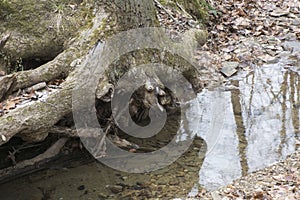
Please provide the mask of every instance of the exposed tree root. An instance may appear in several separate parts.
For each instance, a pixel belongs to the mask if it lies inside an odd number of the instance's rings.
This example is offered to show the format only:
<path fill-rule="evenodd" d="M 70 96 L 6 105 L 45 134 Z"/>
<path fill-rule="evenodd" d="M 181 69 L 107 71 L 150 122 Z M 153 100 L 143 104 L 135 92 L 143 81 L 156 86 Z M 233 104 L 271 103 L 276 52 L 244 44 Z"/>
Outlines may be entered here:
<path fill-rule="evenodd" d="M 47 82 L 54 79 L 59 78 L 63 78 L 68 75 L 72 68 L 70 65 L 71 61 L 75 59 L 74 53 L 69 52 L 70 50 L 64 52 L 60 54 L 53 60 L 33 70 L 22 71 L 2 77 L 0 79 L 0 100 L 5 98 L 13 92 L 22 89 L 26 88 L 41 82 Z"/>
<path fill-rule="evenodd" d="M 9 141 L 13 136 L 17 135 L 26 141 L 31 141 L 31 142 L 44 140 L 47 136 L 50 128 L 58 122 L 63 117 L 72 111 L 72 91 L 76 82 L 75 77 L 76 71 L 73 70 L 81 67 L 79 61 L 82 57 L 83 60 L 87 56 L 89 49 L 92 49 L 94 45 L 91 41 L 93 40 L 95 30 L 99 26 L 95 26 L 87 30 L 82 31 L 69 48 L 60 54 L 53 60 L 34 70 L 19 72 L 12 75 L 5 76 L 0 79 L 0 89 L 2 97 L 7 95 L 16 90 L 28 87 L 40 82 L 53 80 L 58 77 L 63 77 L 68 76 L 63 84 L 61 84 L 62 89 L 59 90 L 50 94 L 47 99 L 43 101 L 39 101 L 11 111 L 0 118 L 0 145 L 1 145 Z M 107 15 L 101 8 L 94 18 L 94 23 L 101 22 Z M 105 88 L 105 83 L 101 85 Z M 69 74 L 70 70 L 74 73 Z M 6 85 L 12 85 L 9 87 Z"/>
<path fill-rule="evenodd" d="M 43 101 L 39 100 L 35 102 L 16 109 L 0 117 L 0 146 L 9 141 L 12 137 L 17 136 L 21 137 L 24 141 L 35 142 L 44 140 L 50 132 L 69 137 L 74 137 L 78 136 L 77 132 L 73 129 L 55 126 L 62 118 L 72 112 L 72 96 L 73 90 L 77 84 L 85 84 L 83 83 L 78 83 L 77 76 L 85 66 L 80 64 L 80 62 L 85 63 L 90 50 L 94 47 L 95 38 L 99 38 L 103 27 L 101 27 L 103 21 L 107 20 L 108 15 L 100 8 L 96 13 L 93 22 L 93 26 L 80 32 L 78 37 L 72 40 L 68 48 L 60 54 L 53 60 L 33 70 L 20 72 L 0 78 L 0 100 L 5 98 L 15 91 L 26 88 L 41 82 L 47 82 L 57 78 L 66 78 L 62 84 L 60 89 L 52 93 Z M 120 12 L 115 12 L 118 14 L 125 14 L 131 17 L 133 21 L 125 19 L 123 15 L 119 16 L 117 24 L 114 31 L 121 29 L 140 27 L 140 24 L 147 26 L 153 25 L 151 20 L 155 21 L 152 15 L 154 9 L 151 1 L 144 0 L 139 2 L 131 1 L 115 0 L 115 3 L 119 5 Z M 165 106 L 174 103 L 175 99 L 167 91 L 155 86 L 151 89 L 142 89 L 141 93 L 136 93 L 138 100 L 131 104 L 130 114 L 135 116 L 137 121 L 148 116 L 149 109 L 154 104 Z M 41 155 L 29 160 L 17 163 L 15 167 L 0 171 L 0 178 L 16 173 L 17 169 L 22 169 L 28 166 L 34 167 L 35 163 L 43 162 L 58 153 L 60 148 L 65 144 L 66 139 L 60 139 L 55 145 Z M 108 73 L 100 76 L 96 92 L 96 98 L 104 102 L 109 102 L 111 99 L 111 92 L 114 88 L 115 82 L 110 80 L 114 78 L 118 79 L 117 75 Z M 136 58 L 140 58 L 141 63 L 151 60 L 155 53 L 153 50 L 147 58 L 146 52 L 135 53 L 137 57 L 125 55 L 113 70 L 124 72 L 126 67 L 134 66 Z M 198 88 L 198 75 L 192 71 L 188 71 L 189 67 L 179 60 L 173 59 L 168 60 L 169 56 L 165 56 L 167 63 L 172 64 L 176 63 L 177 68 L 185 68 L 180 71 L 185 73 L 194 88 Z M 114 141 L 120 146 L 133 145 L 115 136 Z M 153 9 L 142 9 L 143 2 Z M 106 135 L 113 124 L 106 124 Z M 159 78 L 153 75 L 157 85 L 161 85 Z M 91 137 L 86 129 L 82 134 L 87 137 Z M 186 37 L 194 38 L 197 33 L 192 33 Z M 102 140 L 100 145 L 105 152 L 105 145 Z M 136 13 L 141 13 L 143 17 L 137 18 Z M 127 14 L 123 9 L 124 7 L 129 9 Z M 110 119 L 110 117 L 105 116 L 103 121 Z M 164 60 L 158 55 L 158 61 Z M 15 172 L 12 168 L 17 168 Z M 137 10 L 133 12 L 133 8 Z"/>
<path fill-rule="evenodd" d="M 16 165 L 11 167 L 10 167 L 0 170 L 0 182 L 7 178 L 7 177 L 16 176 L 23 174 L 24 174 L 28 171 L 33 171 L 34 169 L 38 169 L 40 164 L 41 165 L 47 163 L 51 158 L 55 157 L 59 153 L 66 143 L 68 139 L 69 138 L 61 138 L 53 144 L 50 148 L 43 153 L 31 159 L 22 161 L 23 162 L 16 163 Z"/>

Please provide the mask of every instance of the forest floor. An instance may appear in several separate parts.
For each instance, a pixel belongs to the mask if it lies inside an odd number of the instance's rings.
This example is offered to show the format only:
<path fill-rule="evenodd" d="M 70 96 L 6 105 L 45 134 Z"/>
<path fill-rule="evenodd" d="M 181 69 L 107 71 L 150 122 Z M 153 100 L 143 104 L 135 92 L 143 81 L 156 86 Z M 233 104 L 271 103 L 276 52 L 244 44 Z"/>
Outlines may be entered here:
<path fill-rule="evenodd" d="M 289 49 L 284 45 L 285 41 L 299 41 L 300 37 L 300 1 L 284 0 L 274 1 L 270 0 L 248 1 L 238 1 L 231 0 L 227 1 L 214 1 L 214 7 L 222 13 L 216 21 L 210 21 L 209 32 L 211 36 L 207 44 L 206 50 L 211 52 L 215 59 L 215 63 L 221 67 L 227 61 L 239 62 L 239 70 L 251 70 L 253 65 L 260 66 L 269 63 L 276 63 L 283 55 L 287 53 L 295 57 L 299 60 L 300 56 L 300 52 Z M 271 166 L 252 173 L 235 181 L 231 184 L 213 192 L 205 192 L 199 195 L 199 199 L 290 199 L 300 199 L 300 149 L 285 160 Z"/>
<path fill-rule="evenodd" d="M 207 26 L 209 35 L 208 41 L 197 53 L 196 57 L 199 62 L 203 61 L 211 64 L 205 68 L 212 74 L 213 79 L 207 79 L 205 85 L 209 85 L 217 79 L 225 82 L 226 78 L 214 74 L 213 71 L 219 71 L 228 63 L 236 63 L 238 67 L 235 70 L 251 71 L 254 66 L 262 66 L 265 64 L 278 62 L 282 56 L 294 57 L 299 63 L 300 57 L 300 52 L 286 46 L 283 42 L 290 41 L 299 41 L 300 37 L 300 2 L 296 0 L 260 0 L 256 1 L 248 0 L 229 0 L 225 1 L 215 0 L 210 2 L 215 9 L 211 11 Z M 300 199 L 300 157 L 299 140 L 298 142 L 298 150 L 293 154 L 287 157 L 287 159 L 266 168 L 259 170 L 237 180 L 231 184 L 213 192 L 201 191 L 196 199 L 215 199 L 213 200 L 225 199 Z M 171 13 L 181 24 L 193 24 L 188 20 L 178 14 L 170 8 L 169 13 L 162 11 L 161 23 L 167 27 L 177 30 L 179 26 L 174 24 L 174 20 L 167 16 Z"/>
<path fill-rule="evenodd" d="M 268 63 L 275 63 L 284 55 L 288 54 L 300 60 L 300 52 L 294 51 L 283 44 L 286 41 L 299 41 L 300 37 L 300 2 L 297 0 L 259 0 L 255 1 L 251 0 L 212 0 L 212 6 L 217 9 L 211 11 L 207 26 L 209 34 L 208 42 L 196 51 L 196 58 L 200 64 L 204 64 L 203 74 L 205 74 L 202 80 L 206 87 L 213 86 L 221 82 L 226 82 L 226 77 L 220 74 L 220 70 L 229 63 L 237 64 L 236 71 L 252 71 L 254 66 L 262 66 Z M 298 150 L 284 160 L 269 167 L 259 170 L 237 180 L 231 184 L 212 192 L 204 191 L 200 191 L 197 199 L 213 199 L 217 200 L 222 199 L 300 199 L 300 150 Z M 202 28 L 184 10 L 179 11 L 158 5 L 159 9 L 159 18 L 163 26 L 174 30 L 183 32 L 191 28 Z M 10 107 L 15 107 L 15 102 L 11 102 L 5 110 L 10 110 Z M 33 98 L 29 94 L 28 99 Z"/>
<path fill-rule="evenodd" d="M 268 167 L 249 174 L 246 176 L 236 180 L 231 184 L 221 188 L 217 191 L 209 192 L 203 191 L 203 193 L 198 195 L 200 199 L 212 199 L 216 200 L 233 199 L 262 199 L 271 200 L 276 199 L 280 200 L 284 199 L 289 200 L 295 200 L 300 199 L 300 149 L 291 155 L 285 160 Z"/>

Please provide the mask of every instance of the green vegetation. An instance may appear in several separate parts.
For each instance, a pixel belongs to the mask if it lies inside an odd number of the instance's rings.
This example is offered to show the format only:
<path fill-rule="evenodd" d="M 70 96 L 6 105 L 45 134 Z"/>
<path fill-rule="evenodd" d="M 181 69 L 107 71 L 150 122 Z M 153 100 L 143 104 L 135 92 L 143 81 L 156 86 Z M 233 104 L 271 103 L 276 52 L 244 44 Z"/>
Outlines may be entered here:
<path fill-rule="evenodd" d="M 9 73 L 22 70 L 27 67 L 28 63 L 36 58 L 45 61 L 50 60 L 63 50 L 66 41 L 73 37 L 78 33 L 78 29 L 85 27 L 86 23 L 90 21 L 93 17 L 93 3 L 89 6 L 83 5 L 94 1 L 91 0 L 87 0 L 83 2 L 80 0 L 51 0 L 47 1 L 35 0 L 0 0 L 0 38 L 8 34 L 11 36 L 8 42 L 3 49 L 0 50 L 0 71 L 5 71 Z"/>
<path fill-rule="evenodd" d="M 13 12 L 13 10 L 10 5 L 8 0 L 0 0 L 0 20 L 3 19 L 8 15 Z"/>
<path fill-rule="evenodd" d="M 47 1 L 31 0 L 23 0 L 20 4 L 20 0 L 0 0 L 0 22 L 2 26 L 7 28 L 11 30 L 15 29 L 19 32 L 27 33 L 31 35 L 38 36 L 50 30 L 54 29 L 58 33 L 66 25 L 73 22 L 71 18 L 69 18 L 70 15 L 74 15 L 80 14 L 72 10 L 72 8 L 68 5 L 72 5 L 72 1 L 62 0 L 51 0 Z M 2 31 L 0 28 L 0 32 Z"/>
<path fill-rule="evenodd" d="M 204 22 L 207 20 L 209 12 L 214 13 L 217 11 L 208 3 L 204 0 L 160 0 L 160 1 L 162 5 L 167 5 L 175 8 L 179 7 L 176 5 L 178 4 L 184 7 L 185 10 L 196 19 L 200 21 Z"/>

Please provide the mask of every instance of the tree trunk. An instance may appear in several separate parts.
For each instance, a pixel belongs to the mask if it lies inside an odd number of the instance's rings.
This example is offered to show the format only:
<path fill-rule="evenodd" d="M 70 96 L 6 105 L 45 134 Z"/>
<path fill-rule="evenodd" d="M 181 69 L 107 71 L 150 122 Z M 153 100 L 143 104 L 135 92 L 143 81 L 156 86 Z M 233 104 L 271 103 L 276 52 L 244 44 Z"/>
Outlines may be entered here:
<path fill-rule="evenodd" d="M 22 71 L 6 76 L 0 77 L 0 99 L 7 99 L 8 96 L 17 90 L 26 88 L 40 82 L 47 82 L 56 78 L 66 77 L 59 90 L 50 94 L 46 99 L 29 104 L 11 111 L 0 118 L 0 145 L 5 143 L 15 136 L 20 136 L 24 141 L 34 142 L 44 140 L 47 136 L 51 128 L 65 116 L 72 112 L 72 91 L 77 84 L 76 79 L 81 72 L 89 58 L 89 54 L 93 54 L 93 50 L 99 41 L 104 42 L 112 34 L 132 29 L 146 27 L 155 27 L 159 26 L 153 1 L 145 0 L 114 0 L 112 1 L 105 1 L 98 5 L 93 18 L 81 31 L 77 33 L 77 37 L 70 40 L 66 49 L 57 56 L 51 61 L 33 70 Z M 101 75 L 97 90 L 100 91 L 96 99 L 102 99 L 114 86 L 111 84 L 116 84 L 116 79 L 120 78 L 123 73 L 139 59 L 141 63 L 146 63 L 153 60 L 153 56 L 157 58 L 157 61 L 162 61 L 168 64 L 175 64 L 178 68 L 182 68 L 190 82 L 197 88 L 197 75 L 195 71 L 191 71 L 186 62 L 168 55 L 164 58 L 160 58 L 160 54 L 155 51 L 146 53 L 142 51 L 137 53 L 133 52 L 121 57 L 119 61 L 109 68 L 108 72 Z M 205 38 L 204 33 L 200 38 Z M 121 73 L 116 73 L 116 71 L 121 71 Z"/>
<path fill-rule="evenodd" d="M 34 69 L 17 72 L 0 77 L 0 100 L 10 101 L 10 95 L 14 95 L 20 91 L 41 82 L 48 82 L 54 79 L 61 78 L 65 79 L 58 89 L 51 93 L 47 97 L 14 109 L 1 116 L 2 106 L 0 102 L 0 146 L 6 143 L 15 136 L 20 137 L 27 142 L 36 142 L 44 140 L 48 135 L 54 133 L 63 137 L 67 136 L 72 137 L 82 136 L 80 130 L 76 130 L 73 123 L 71 128 L 60 124 L 63 118 L 72 118 L 72 111 L 77 111 L 72 108 L 74 100 L 74 88 L 88 84 L 90 76 L 95 74 L 83 74 L 90 63 L 105 63 L 105 61 L 99 60 L 92 61 L 91 58 L 97 58 L 99 46 L 106 45 L 121 54 L 121 49 L 108 45 L 112 35 L 134 29 L 152 27 L 159 27 L 155 7 L 153 1 L 145 0 L 118 0 L 97 2 L 85 0 L 84 5 L 90 13 L 93 10 L 93 14 L 89 13 L 78 19 L 85 26 L 76 33 L 73 38 L 65 43 L 65 48 L 52 60 Z M 188 61 L 167 51 L 162 53 L 159 49 L 135 50 L 120 56 L 119 60 L 111 62 L 107 70 L 97 77 L 99 81 L 92 96 L 86 97 L 82 94 L 82 99 L 96 99 L 96 104 L 93 109 L 97 109 L 98 119 L 101 123 L 102 128 L 106 130 L 105 134 L 119 130 L 114 123 L 110 106 L 113 91 L 121 84 L 117 83 L 131 67 L 151 63 L 162 63 L 182 72 L 195 91 L 202 87 L 199 83 L 199 74 Z M 176 98 L 169 89 L 163 85 L 162 76 L 158 76 L 155 71 L 149 75 L 154 79 L 160 90 L 154 92 L 151 84 L 147 85 L 147 80 L 142 80 L 143 70 L 133 76 L 141 80 L 141 84 L 145 86 L 138 89 L 130 100 L 130 116 L 137 121 L 148 119 L 150 107 L 156 104 L 173 111 L 169 108 L 177 104 Z M 48 151 L 34 158 L 17 163 L 15 167 L 11 167 L 1 171 L 1 176 L 5 177 L 25 172 L 32 169 L 32 162 L 45 163 L 51 155 L 55 155 L 60 150 L 54 148 L 63 146 L 67 140 L 63 139 L 60 145 L 53 145 L 54 151 Z M 184 42 L 176 44 L 176 48 L 186 50 L 190 56 L 191 41 L 195 39 L 200 45 L 205 42 L 206 32 L 192 32 L 183 35 Z M 160 134 L 150 139 L 161 143 L 169 143 L 169 139 L 174 137 L 175 131 L 164 131 L 164 135 Z M 0 36 L 0 51 L 12 52 L 16 50 L 11 43 L 5 46 L 10 39 L 3 38 L 2 42 Z M 123 46 L 137 45 L 140 38 L 129 38 L 133 40 L 118 44 L 119 48 Z M 165 34 L 158 33 L 154 35 L 155 41 L 160 41 L 162 50 L 164 48 Z M 140 150 L 151 151 L 152 141 L 147 141 Z M 129 144 L 143 143 L 145 141 L 137 139 L 132 141 L 128 138 Z M 114 141 L 122 146 L 124 141 L 118 138 Z M 85 138 L 90 137 L 89 130 L 85 129 Z M 121 87 L 127 89 L 126 82 Z M 21 48 L 28 49 L 28 45 Z M 177 129 L 180 124 L 176 123 Z M 84 124 L 89 127 L 93 130 L 88 124 Z"/>
<path fill-rule="evenodd" d="M 76 74 L 76 69 L 66 80 L 62 85 L 62 90 L 50 95 L 45 102 L 38 102 L 32 105 L 28 105 L 22 108 L 14 110 L 0 118 L 1 138 L 0 144 L 7 142 L 12 137 L 17 134 L 27 141 L 34 141 L 43 140 L 47 135 L 47 130 L 61 119 L 65 115 L 71 112 L 72 98 L 72 90 L 76 80 L 73 80 L 74 74 Z M 99 7 L 94 19 L 94 27 L 81 33 L 83 36 L 76 38 L 72 45 L 58 56 L 52 61 L 36 69 L 36 70 L 20 72 L 16 73 L 9 81 L 11 86 L 4 90 L 2 94 L 18 90 L 43 81 L 48 81 L 52 79 L 64 76 L 70 71 L 70 65 L 71 61 L 76 59 L 76 55 L 83 55 L 87 53 L 86 49 L 91 49 L 95 45 L 93 44 L 94 38 L 92 37 L 100 38 L 100 36 L 89 34 L 85 34 L 93 31 L 100 27 L 99 21 L 104 21 L 108 14 L 100 7 Z M 152 1 L 142 0 L 144 1 L 129 0 L 125 1 L 120 0 L 114 2 L 114 7 L 118 10 L 114 11 L 117 15 L 116 27 L 110 27 L 116 29 L 115 31 L 124 30 L 135 27 L 152 26 L 156 21 L 155 9 Z M 0 81 L 8 79 L 6 77 L 2 77 Z M 1 87 L 8 85 L 6 80 L 6 84 L 1 85 Z"/>

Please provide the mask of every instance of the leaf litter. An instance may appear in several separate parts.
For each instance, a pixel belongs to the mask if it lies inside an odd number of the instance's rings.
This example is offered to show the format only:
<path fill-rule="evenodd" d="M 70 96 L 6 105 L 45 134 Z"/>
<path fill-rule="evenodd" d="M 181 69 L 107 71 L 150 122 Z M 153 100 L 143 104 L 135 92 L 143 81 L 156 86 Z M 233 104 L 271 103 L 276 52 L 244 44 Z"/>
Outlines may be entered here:
<path fill-rule="evenodd" d="M 209 35 L 207 43 L 197 50 L 196 54 L 196 58 L 200 65 L 203 65 L 204 77 L 208 85 L 215 80 L 226 82 L 226 73 L 228 77 L 235 75 L 235 70 L 240 71 L 250 71 L 257 67 L 261 67 L 265 64 L 278 62 L 284 56 L 296 58 L 299 65 L 300 56 L 299 52 L 285 45 L 287 41 L 299 41 L 300 37 L 300 1 L 295 0 L 216 0 L 210 2 L 217 11 L 214 15 L 210 15 L 207 25 Z M 282 161 L 264 169 L 259 170 L 237 180 L 229 185 L 212 192 L 202 189 L 196 197 L 186 199 L 281 199 L 300 199 L 300 141 L 295 142 L 298 147 L 297 151 Z M 178 31 L 183 32 L 187 29 L 196 27 L 187 27 L 185 21 L 192 20 L 188 15 L 184 20 L 174 20 L 168 15 L 173 15 L 176 19 L 179 14 L 173 14 L 178 11 L 168 7 L 169 10 L 167 15 L 164 11 L 158 13 L 161 24 L 165 27 Z M 292 67 L 293 63 L 284 66 L 287 68 Z M 229 67 L 227 63 L 234 63 L 233 67 Z M 224 66 L 229 68 L 224 72 Z M 219 76 L 222 72 L 225 76 Z M 182 24 L 181 28 L 177 23 Z M 237 67 L 235 63 L 239 63 Z"/>
<path fill-rule="evenodd" d="M 225 82 L 226 78 L 221 75 L 222 67 L 228 63 L 239 63 L 238 67 L 233 68 L 237 70 L 251 70 L 253 66 L 262 65 L 265 63 L 274 62 L 285 53 L 291 56 L 300 57 L 293 49 L 289 49 L 284 46 L 282 42 L 300 40 L 300 2 L 296 0 L 226 0 L 224 1 L 218 0 L 211 2 L 218 12 L 211 15 L 207 23 L 207 27 L 209 32 L 209 37 L 207 43 L 198 49 L 195 56 L 199 64 L 203 66 L 203 81 L 206 86 L 214 82 L 221 81 Z M 266 168 L 250 174 L 235 181 L 231 184 L 216 191 L 210 192 L 204 189 L 198 193 L 196 199 L 300 199 L 300 155 L 299 150 L 294 153 L 285 160 Z M 183 32 L 192 28 L 201 28 L 201 25 L 182 9 L 181 12 L 173 8 L 158 6 L 158 18 L 163 27 L 170 28 L 176 31 Z M 49 83 L 42 89 L 29 89 L 11 97 L 7 100 L 0 103 L 0 116 L 30 101 L 39 100 L 44 97 L 50 92 L 59 88 L 60 80 L 55 83 Z M 300 147 L 300 141 L 296 141 Z"/>
<path fill-rule="evenodd" d="M 241 1 L 231 0 L 223 1 L 215 0 L 216 8 L 223 13 L 217 18 L 212 17 L 208 25 L 211 35 L 205 49 L 215 55 L 217 63 L 220 66 L 229 61 L 240 63 L 240 70 L 246 70 L 258 66 L 262 67 L 266 63 L 275 63 L 285 54 L 300 60 L 299 51 L 294 51 L 285 47 L 283 42 L 290 41 L 299 41 L 300 7 L 300 2 L 292 0 L 266 0 L 250 1 L 252 0 Z M 213 192 L 203 191 L 199 193 L 197 199 L 292 199 L 300 199 L 300 156 L 299 141 L 297 141 L 298 150 L 286 159 L 267 168 L 259 170 L 237 180 L 231 184 Z"/>
<path fill-rule="evenodd" d="M 64 81 L 62 80 L 53 80 L 48 83 L 42 82 L 14 93 L 7 99 L 2 102 L 0 102 L 0 117 L 6 114 L 15 109 L 29 104 L 38 101 L 42 101 L 48 97 L 50 93 L 52 93 L 60 89 L 60 84 Z"/>

